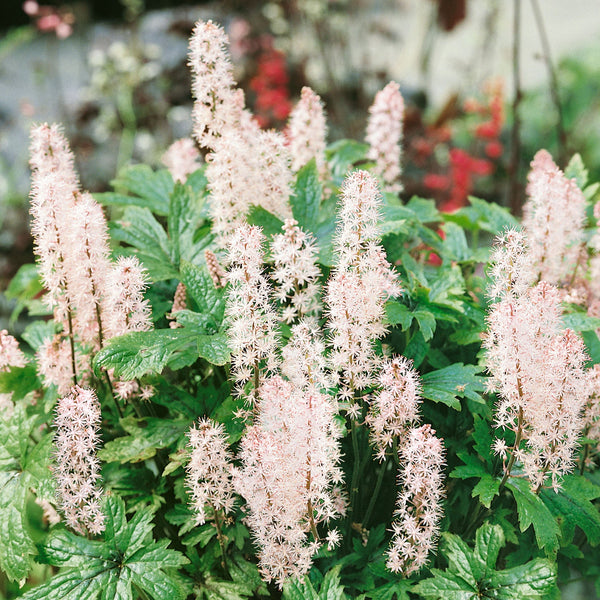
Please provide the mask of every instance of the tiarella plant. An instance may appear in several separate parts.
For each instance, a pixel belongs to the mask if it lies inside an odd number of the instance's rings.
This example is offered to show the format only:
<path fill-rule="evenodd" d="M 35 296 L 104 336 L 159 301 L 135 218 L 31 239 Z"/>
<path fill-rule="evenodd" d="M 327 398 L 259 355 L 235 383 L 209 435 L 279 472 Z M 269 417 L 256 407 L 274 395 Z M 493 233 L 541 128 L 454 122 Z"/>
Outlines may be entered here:
<path fill-rule="evenodd" d="M 59 125 L 38 125 L 31 130 L 31 208 L 36 264 L 22 267 L 5 294 L 31 318 L 20 343 L 6 331 L 0 332 L 0 586 L 0 596 L 44 600 L 318 598 L 402 599 L 559 598 L 561 583 L 580 576 L 597 582 L 600 538 L 600 449 L 600 310 L 597 190 L 577 155 L 563 173 L 544 150 L 533 159 L 522 226 L 503 208 L 476 198 L 452 214 L 439 213 L 432 200 L 399 201 L 403 103 L 397 83 L 390 83 L 377 95 L 370 113 L 365 143 L 345 140 L 326 146 L 326 114 L 319 95 L 305 87 L 285 135 L 260 130 L 235 83 L 224 31 L 216 24 L 199 22 L 189 43 L 194 95 L 194 139 L 178 140 L 163 154 L 164 170 L 136 164 L 119 172 L 112 191 L 93 196 L 81 190 L 68 142 Z"/>

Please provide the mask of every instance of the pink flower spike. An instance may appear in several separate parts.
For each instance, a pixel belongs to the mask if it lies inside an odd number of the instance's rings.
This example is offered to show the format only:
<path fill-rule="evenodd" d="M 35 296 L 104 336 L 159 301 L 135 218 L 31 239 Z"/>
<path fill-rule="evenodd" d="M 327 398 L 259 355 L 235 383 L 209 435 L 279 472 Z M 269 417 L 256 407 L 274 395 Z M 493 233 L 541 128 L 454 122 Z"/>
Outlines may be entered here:
<path fill-rule="evenodd" d="M 398 84 L 392 81 L 377 93 L 373 104 L 369 110 L 370 114 L 367 127 L 366 141 L 370 146 L 368 158 L 376 162 L 375 172 L 382 177 L 386 187 L 386 191 L 395 192 L 401 191 L 402 187 L 399 180 L 401 173 L 401 145 L 403 134 L 404 101 Z"/>
<path fill-rule="evenodd" d="M 287 136 L 292 157 L 292 170 L 296 172 L 314 158 L 319 172 L 323 178 L 327 178 L 327 167 L 325 159 L 325 155 L 327 128 L 323 104 L 320 97 L 309 87 L 303 87 L 301 93 L 301 99 L 293 110 L 290 116 Z"/>
<path fill-rule="evenodd" d="M 67 525 L 80 534 L 100 534 L 104 529 L 104 516 L 100 505 L 102 491 L 98 484 L 100 477 L 100 464 L 95 453 L 101 441 L 98 434 L 101 418 L 100 406 L 95 393 L 91 390 L 74 386 L 69 394 L 60 399 L 57 405 L 54 423 L 56 430 L 54 441 L 54 471 L 59 501 L 59 507 L 65 518 Z"/>
<path fill-rule="evenodd" d="M 198 161 L 200 154 L 193 141 L 189 138 L 183 138 L 172 143 L 164 154 L 161 159 L 162 163 L 168 168 L 174 181 L 178 181 L 184 183 L 189 175 L 198 169 L 200 165 Z"/>

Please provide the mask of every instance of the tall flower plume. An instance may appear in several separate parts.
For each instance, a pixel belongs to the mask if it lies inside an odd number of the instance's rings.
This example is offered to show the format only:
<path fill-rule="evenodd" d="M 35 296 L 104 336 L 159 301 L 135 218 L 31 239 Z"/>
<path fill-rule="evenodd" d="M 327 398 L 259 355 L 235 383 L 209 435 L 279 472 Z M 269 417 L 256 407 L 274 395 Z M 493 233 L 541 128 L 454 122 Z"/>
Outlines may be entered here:
<path fill-rule="evenodd" d="M 208 419 L 200 419 L 197 425 L 191 428 L 188 435 L 191 452 L 190 460 L 186 468 L 187 473 L 186 485 L 191 495 L 191 505 L 196 515 L 196 523 L 202 525 L 211 517 L 219 518 L 212 514 L 207 514 L 207 507 L 212 511 L 222 511 L 225 515 L 232 511 L 234 503 L 234 490 L 232 480 L 232 464 L 233 456 L 228 446 L 225 429 L 222 424 L 218 424 Z"/>
<path fill-rule="evenodd" d="M 105 334 L 103 330 L 102 300 L 107 290 L 107 277 L 110 267 L 107 223 L 102 208 L 89 193 L 78 193 L 71 217 L 72 221 L 64 240 L 65 265 L 68 270 L 67 289 L 70 301 L 75 313 L 74 327 L 81 340 L 97 348 L 101 346 Z"/>
<path fill-rule="evenodd" d="M 509 476 L 515 461 L 520 464 L 534 489 L 549 484 L 559 490 L 562 477 L 573 469 L 574 463 L 573 457 L 583 425 L 581 414 L 588 397 L 588 379 L 583 368 L 586 358 L 582 339 L 569 329 L 561 330 L 560 318 L 562 314 L 560 295 L 557 288 L 543 281 L 530 289 L 513 282 L 496 303 L 492 305 L 488 317 L 488 332 L 484 341 L 487 367 L 491 375 L 489 387 L 499 395 L 495 417 L 496 427 L 514 431 L 515 441 L 510 450 L 502 439 L 497 439 L 494 446 L 496 452 L 509 461 L 505 466 L 505 477 Z M 495 254 L 503 259 L 504 264 L 514 266 L 518 261 L 522 249 L 506 244 L 504 252 L 497 250 Z M 498 271 L 496 276 L 506 282 L 512 279 Z M 516 255 L 510 260 L 510 251 Z"/>
<path fill-rule="evenodd" d="M 54 474 L 58 494 L 59 506 L 69 527 L 81 534 L 89 533 L 98 534 L 104 530 L 104 517 L 100 504 L 102 491 L 98 484 L 100 477 L 100 465 L 95 452 L 100 442 L 98 431 L 101 419 L 100 405 L 93 391 L 75 385 L 69 394 L 60 399 L 57 405 L 54 423 L 56 430 L 54 441 Z"/>
<path fill-rule="evenodd" d="M 541 149 L 535 156 L 531 164 L 527 188 L 528 199 L 523 208 L 524 215 L 523 225 L 527 235 L 534 264 L 539 279 L 554 284 L 564 283 L 571 276 L 581 258 L 583 238 L 583 229 L 586 218 L 586 199 L 574 180 L 567 179 L 563 173 L 556 165 L 547 151 Z"/>
<path fill-rule="evenodd" d="M 194 135 L 201 147 L 213 148 L 215 141 L 225 129 L 229 128 L 236 115 L 237 107 L 234 91 L 235 85 L 233 71 L 228 52 L 228 39 L 222 28 L 211 21 L 206 22 L 198 21 L 190 39 L 189 62 L 192 72 L 192 90 L 195 100 L 193 109 Z"/>
<path fill-rule="evenodd" d="M 255 226 L 243 225 L 236 230 L 229 245 L 228 258 L 229 267 L 227 276 L 230 286 L 227 298 L 226 313 L 229 324 L 229 344 L 232 351 L 232 372 L 239 387 L 243 387 L 246 382 L 253 378 L 256 385 L 261 371 L 273 371 L 277 363 L 276 314 L 270 302 L 270 287 L 263 271 L 263 250 L 264 236 L 260 228 Z"/>
<path fill-rule="evenodd" d="M 66 290 L 67 282 L 67 269 L 65 265 L 65 240 L 67 233 L 67 225 L 70 221 L 79 187 L 79 183 L 74 168 L 74 159 L 62 130 L 58 125 L 44 124 L 31 129 L 30 164 L 32 173 L 31 196 L 32 234 L 34 238 L 34 250 L 37 256 L 40 276 L 48 294 L 46 298 L 50 306 L 57 311 L 57 319 L 66 323 L 69 304 Z"/>
<path fill-rule="evenodd" d="M 386 185 L 386 191 L 396 192 L 401 191 L 402 187 L 399 181 L 401 170 L 400 164 L 401 158 L 401 145 L 403 134 L 404 101 L 398 84 L 392 81 L 376 94 L 374 102 L 369 109 L 370 114 L 367 127 L 366 141 L 370 146 L 368 158 L 376 162 L 375 172 L 381 176 Z"/>
<path fill-rule="evenodd" d="M 393 572 L 400 572 L 407 577 L 418 571 L 426 564 L 429 553 L 435 549 L 442 515 L 441 502 L 444 496 L 443 480 L 444 452 L 442 440 L 436 436 L 429 424 L 409 430 L 407 442 L 401 447 L 399 454 L 401 467 L 399 477 L 401 491 L 398 497 L 395 515 L 396 519 L 392 524 L 393 534 L 390 546 L 387 553 L 387 567 Z"/>
<path fill-rule="evenodd" d="M 287 134 L 292 161 L 292 170 L 296 172 L 314 158 L 321 177 L 327 177 L 327 167 L 325 159 L 325 155 L 327 128 L 323 104 L 320 97 L 310 88 L 305 86 L 301 91 L 301 99 L 293 110 L 290 116 Z"/>
<path fill-rule="evenodd" d="M 396 275 L 386 259 L 384 249 L 379 245 L 378 226 L 381 197 L 374 178 L 365 171 L 357 171 L 348 176 L 343 185 L 338 227 L 335 240 L 336 265 L 328 282 L 325 301 L 327 308 L 331 344 L 333 348 L 330 357 L 331 369 L 341 374 L 342 396 L 351 400 L 355 390 L 364 389 L 372 383 L 374 373 L 378 365 L 373 346 L 375 341 L 383 336 L 386 330 L 383 322 L 385 301 L 400 292 Z"/>
<path fill-rule="evenodd" d="M 25 355 L 19 348 L 18 342 L 14 336 L 10 335 L 7 330 L 0 330 L 0 372 L 6 371 L 11 367 L 24 367 L 26 363 Z"/>
<path fill-rule="evenodd" d="M 242 468 L 235 473 L 234 480 L 237 491 L 245 498 L 248 508 L 247 521 L 259 550 L 259 568 L 267 581 L 273 580 L 281 586 L 288 577 L 304 575 L 310 568 L 313 556 L 322 543 L 317 530 L 318 524 L 327 522 L 340 516 L 341 507 L 339 491 L 336 486 L 341 480 L 339 439 L 340 433 L 334 419 L 336 407 L 330 398 L 314 389 L 300 390 L 276 375 L 265 381 L 260 388 L 259 409 L 255 424 L 250 427 L 241 442 Z"/>

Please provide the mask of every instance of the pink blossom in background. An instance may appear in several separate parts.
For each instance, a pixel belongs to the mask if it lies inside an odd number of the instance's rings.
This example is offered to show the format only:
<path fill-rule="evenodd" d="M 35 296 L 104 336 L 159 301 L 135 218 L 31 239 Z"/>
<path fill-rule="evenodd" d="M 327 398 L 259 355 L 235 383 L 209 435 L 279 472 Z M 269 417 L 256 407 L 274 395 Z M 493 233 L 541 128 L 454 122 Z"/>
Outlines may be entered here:
<path fill-rule="evenodd" d="M 296 172 L 314 158 L 320 174 L 325 178 L 327 174 L 327 167 L 325 159 L 327 128 L 326 119 L 323 104 L 320 97 L 309 87 L 302 87 L 301 98 L 292 111 L 288 122 L 287 135 L 292 161 L 291 169 Z"/>
<path fill-rule="evenodd" d="M 174 181 L 178 181 L 184 183 L 189 175 L 198 169 L 200 165 L 198 161 L 200 154 L 194 142 L 189 138 L 182 138 L 172 143 L 163 155 L 161 159 L 162 163 L 168 168 Z"/>
<path fill-rule="evenodd" d="M 400 181 L 401 169 L 400 163 L 401 159 L 401 144 L 403 135 L 404 102 L 399 85 L 392 81 L 376 94 L 375 99 L 369 110 L 369 116 L 365 141 L 371 146 L 366 157 L 375 162 L 375 171 L 384 181 L 386 191 L 399 192 L 402 188 Z"/>
<path fill-rule="evenodd" d="M 586 220 L 586 199 L 574 180 L 567 179 L 564 174 L 556 165 L 547 151 L 541 149 L 535 156 L 531 164 L 531 170 L 528 176 L 527 192 L 528 198 L 523 208 L 523 226 L 528 236 L 531 255 L 539 278 L 554 284 L 558 284 L 570 278 L 579 260 L 584 240 L 583 228 Z"/>

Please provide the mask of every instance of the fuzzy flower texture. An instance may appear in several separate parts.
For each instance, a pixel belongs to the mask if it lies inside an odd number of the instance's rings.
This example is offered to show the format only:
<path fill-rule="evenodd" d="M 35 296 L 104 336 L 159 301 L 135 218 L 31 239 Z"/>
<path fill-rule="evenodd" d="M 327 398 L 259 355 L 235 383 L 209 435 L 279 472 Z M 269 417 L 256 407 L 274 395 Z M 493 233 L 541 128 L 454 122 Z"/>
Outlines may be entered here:
<path fill-rule="evenodd" d="M 509 462 L 505 467 L 505 476 L 509 475 L 515 461 L 520 464 L 533 489 L 537 490 L 550 483 L 555 490 L 560 489 L 562 477 L 573 469 L 575 452 L 582 427 L 581 414 L 588 397 L 588 378 L 583 367 L 587 358 L 582 339 L 570 329 L 561 330 L 561 297 L 557 288 L 543 281 L 532 287 L 527 287 L 527 278 L 523 279 L 523 273 L 531 273 L 531 269 L 523 269 L 520 276 L 514 268 L 527 261 L 527 240 L 521 232 L 510 231 L 501 239 L 493 257 L 496 284 L 491 288 L 501 297 L 492 307 L 488 316 L 488 333 L 484 342 L 487 366 L 491 376 L 490 388 L 500 395 L 495 417 L 497 427 L 512 430 L 516 438 L 512 448 L 508 448 L 503 439 L 497 439 L 494 446 L 496 453 Z"/>
<path fill-rule="evenodd" d="M 95 453 L 100 442 L 98 433 L 101 419 L 100 405 L 95 394 L 92 390 L 74 386 L 68 395 L 58 401 L 54 423 L 56 430 L 55 438 L 54 471 L 60 508 L 65 517 L 67 524 L 80 534 L 90 533 L 99 535 L 104 529 L 104 517 L 100 504 L 102 491 L 98 484 L 100 477 L 100 464 Z"/>

